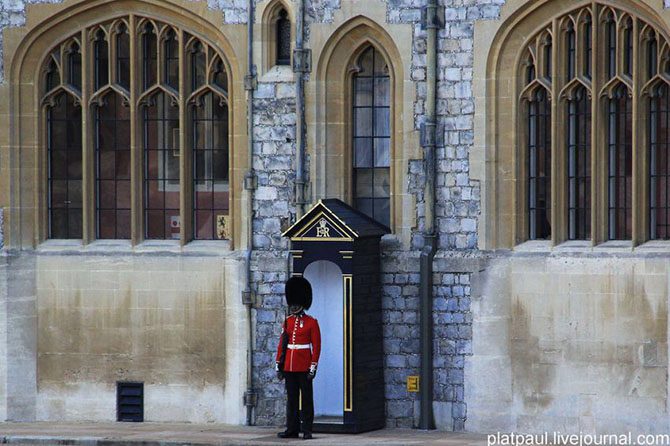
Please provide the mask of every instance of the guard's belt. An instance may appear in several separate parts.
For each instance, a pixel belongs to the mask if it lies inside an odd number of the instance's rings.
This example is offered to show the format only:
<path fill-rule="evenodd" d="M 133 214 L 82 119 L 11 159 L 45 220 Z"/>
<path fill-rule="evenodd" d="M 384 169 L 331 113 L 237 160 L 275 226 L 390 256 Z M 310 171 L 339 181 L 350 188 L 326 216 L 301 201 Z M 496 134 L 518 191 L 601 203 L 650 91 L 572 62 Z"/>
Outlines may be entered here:
<path fill-rule="evenodd" d="M 288 349 L 296 350 L 299 349 L 308 349 L 310 348 L 310 344 L 288 344 Z"/>

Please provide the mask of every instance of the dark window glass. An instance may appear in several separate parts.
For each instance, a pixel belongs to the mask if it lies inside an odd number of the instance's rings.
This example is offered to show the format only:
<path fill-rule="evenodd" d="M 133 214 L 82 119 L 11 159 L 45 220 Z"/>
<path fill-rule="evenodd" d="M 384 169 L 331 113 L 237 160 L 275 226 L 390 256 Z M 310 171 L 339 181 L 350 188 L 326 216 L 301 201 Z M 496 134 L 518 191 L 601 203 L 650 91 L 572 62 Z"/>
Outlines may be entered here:
<path fill-rule="evenodd" d="M 209 92 L 198 99 L 191 109 L 192 124 L 194 212 L 194 238 L 199 239 L 222 239 L 225 234 L 221 232 L 217 223 L 227 215 L 229 211 L 228 155 L 228 106 L 220 97 Z"/>
<path fill-rule="evenodd" d="M 101 29 L 97 34 L 94 44 L 94 59 L 95 57 L 94 65 L 95 71 L 94 75 L 95 83 L 95 89 L 97 90 L 108 83 L 109 79 L 109 69 L 108 46 L 104 33 Z"/>
<path fill-rule="evenodd" d="M 611 15 L 606 23 L 607 54 L 606 52 L 607 62 L 607 72 L 608 78 L 614 77 L 616 73 L 616 33 L 616 23 Z"/>
<path fill-rule="evenodd" d="M 658 47 L 656 37 L 653 35 L 647 44 L 647 51 L 648 77 L 649 79 L 653 77 L 657 74 L 658 70 L 658 53 L 657 55 Z"/>
<path fill-rule="evenodd" d="M 150 239 L 178 239 L 180 235 L 180 223 L 179 188 L 180 184 L 179 167 L 180 148 L 179 143 L 179 111 L 177 101 L 165 93 L 158 93 L 149 99 L 148 103 L 143 108 L 144 186 L 144 194 L 145 238 Z"/>
<path fill-rule="evenodd" d="M 527 82 L 528 84 L 534 80 L 536 76 L 536 72 L 535 65 L 531 63 L 527 68 L 526 77 Z"/>
<path fill-rule="evenodd" d="M 108 94 L 104 99 L 102 104 L 95 109 L 96 190 L 96 211 L 97 239 L 130 239 L 130 213 L 131 205 L 130 172 L 130 114 L 128 103 L 115 94 Z"/>
<path fill-rule="evenodd" d="M 227 92 L 227 76 L 225 68 L 223 61 L 219 60 L 214 64 L 213 82 L 217 86 Z"/>
<path fill-rule="evenodd" d="M 570 23 L 566 35 L 566 74 L 568 79 L 572 79 L 575 75 L 576 51 L 575 32 L 572 23 Z"/>
<path fill-rule="evenodd" d="M 127 28 L 123 24 L 119 26 L 118 33 L 116 37 L 117 53 L 116 52 L 117 64 L 117 80 L 118 84 L 128 90 L 130 89 L 130 37 Z"/>
<path fill-rule="evenodd" d="M 206 56 L 202 44 L 199 42 L 195 42 L 192 47 L 190 60 L 191 70 L 191 93 L 206 83 Z"/>
<path fill-rule="evenodd" d="M 143 86 L 145 90 L 157 83 L 157 44 L 155 30 L 152 24 L 148 23 L 144 28 L 142 41 L 143 57 Z"/>
<path fill-rule="evenodd" d="M 591 235 L 591 152 L 591 102 L 584 87 L 579 87 L 568 101 L 568 136 L 567 140 L 568 158 L 568 238 L 572 240 L 578 239 L 580 240 L 589 239 Z"/>
<path fill-rule="evenodd" d="M 164 75 L 165 83 L 174 89 L 179 90 L 179 47 L 176 34 L 173 30 L 170 30 L 167 35 L 164 45 Z"/>
<path fill-rule="evenodd" d="M 629 97 L 627 88 L 621 84 L 613 93 L 608 105 L 608 180 L 609 240 L 631 239 L 632 203 L 632 103 Z"/>
<path fill-rule="evenodd" d="M 69 84 L 74 87 L 78 90 L 81 90 L 82 63 L 81 58 L 81 54 L 79 46 L 75 43 L 70 47 L 68 54 L 68 58 Z"/>
<path fill-rule="evenodd" d="M 383 57 L 371 46 L 360 57 L 358 61 L 359 72 L 355 75 L 353 83 L 354 98 L 353 105 L 353 185 L 354 207 L 385 225 L 390 226 L 390 80 L 386 63 Z"/>
<path fill-rule="evenodd" d="M 276 65 L 290 65 L 291 49 L 291 23 L 286 12 L 283 8 L 279 13 L 279 16 L 276 23 Z"/>
<path fill-rule="evenodd" d="M 664 83 L 653 89 L 650 100 L 649 135 L 650 158 L 649 162 L 650 178 L 650 239 L 670 239 L 670 96 L 668 86 Z"/>
<path fill-rule="evenodd" d="M 528 156 L 527 160 L 528 178 L 529 239 L 533 240 L 538 239 L 549 239 L 551 235 L 551 209 L 550 205 L 551 197 L 551 103 L 545 90 L 539 88 L 528 105 Z"/>
<path fill-rule="evenodd" d="M 624 31 L 624 73 L 630 76 L 632 75 L 633 44 L 633 25 L 631 20 L 628 20 L 625 26 Z"/>
<path fill-rule="evenodd" d="M 544 46 L 544 56 L 545 70 L 545 74 L 547 78 L 551 79 L 552 75 L 552 40 L 551 36 L 547 36 L 545 45 Z"/>
<path fill-rule="evenodd" d="M 82 143 L 81 110 L 78 100 L 65 93 L 60 93 L 54 100 L 52 105 L 47 110 L 48 179 L 49 191 L 48 209 L 49 215 L 49 238 L 62 239 L 82 239 Z"/>
<path fill-rule="evenodd" d="M 60 71 L 56 62 L 52 57 L 47 65 L 46 76 L 46 90 L 47 92 L 59 86 L 61 81 Z"/>
<path fill-rule="evenodd" d="M 584 26 L 584 39 L 583 46 L 584 68 L 585 74 L 590 80 L 592 75 L 592 26 L 590 16 L 587 16 Z"/>

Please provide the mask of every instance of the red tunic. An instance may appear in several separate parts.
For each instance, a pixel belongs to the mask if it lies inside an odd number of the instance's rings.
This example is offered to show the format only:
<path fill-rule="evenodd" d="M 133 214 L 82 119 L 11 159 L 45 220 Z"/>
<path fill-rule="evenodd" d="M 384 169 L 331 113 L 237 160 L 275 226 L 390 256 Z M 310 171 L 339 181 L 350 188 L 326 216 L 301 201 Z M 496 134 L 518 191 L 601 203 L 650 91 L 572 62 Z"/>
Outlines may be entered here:
<path fill-rule="evenodd" d="M 307 372 L 312 364 L 316 365 L 319 359 L 321 346 L 321 339 L 319 326 L 317 320 L 308 315 L 302 313 L 296 316 L 292 315 L 287 318 L 285 325 L 282 326 L 282 334 L 285 326 L 289 336 L 289 345 L 286 354 L 284 368 L 284 372 Z M 277 350 L 276 361 L 278 362 L 281 354 L 281 336 Z"/>

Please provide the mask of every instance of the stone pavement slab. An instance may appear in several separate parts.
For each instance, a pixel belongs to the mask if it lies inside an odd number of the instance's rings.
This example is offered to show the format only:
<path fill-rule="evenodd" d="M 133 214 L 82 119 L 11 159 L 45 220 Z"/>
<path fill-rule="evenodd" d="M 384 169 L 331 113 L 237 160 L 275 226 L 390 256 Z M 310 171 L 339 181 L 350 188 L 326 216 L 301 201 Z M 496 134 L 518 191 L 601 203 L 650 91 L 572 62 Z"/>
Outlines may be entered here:
<path fill-rule="evenodd" d="M 400 446 L 475 446 L 486 445 L 486 435 L 434 431 L 424 431 L 408 429 L 387 429 L 356 435 L 330 434 L 314 434 L 314 439 L 308 442 L 301 439 L 283 440 L 275 437 L 280 428 L 234 426 L 217 424 L 132 423 L 0 423 L 0 444 L 12 444 L 26 446 L 49 446 L 62 445 L 95 446 L 235 446 L 312 445 L 316 446 L 327 445 L 361 446 L 366 445 Z"/>

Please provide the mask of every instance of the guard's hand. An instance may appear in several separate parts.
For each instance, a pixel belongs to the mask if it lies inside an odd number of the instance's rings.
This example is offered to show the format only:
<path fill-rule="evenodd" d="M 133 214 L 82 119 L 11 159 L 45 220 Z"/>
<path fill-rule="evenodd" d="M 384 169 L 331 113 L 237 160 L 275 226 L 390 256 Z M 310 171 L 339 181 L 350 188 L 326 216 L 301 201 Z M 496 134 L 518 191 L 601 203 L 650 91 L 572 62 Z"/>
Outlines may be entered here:
<path fill-rule="evenodd" d="M 307 377 L 308 380 L 313 380 L 315 377 L 317 369 L 317 364 L 313 363 L 310 366 L 310 368 Z"/>
<path fill-rule="evenodd" d="M 277 377 L 279 380 L 283 380 L 284 378 L 284 373 L 279 368 L 279 364 L 277 361 L 275 364 L 275 370 Z"/>

